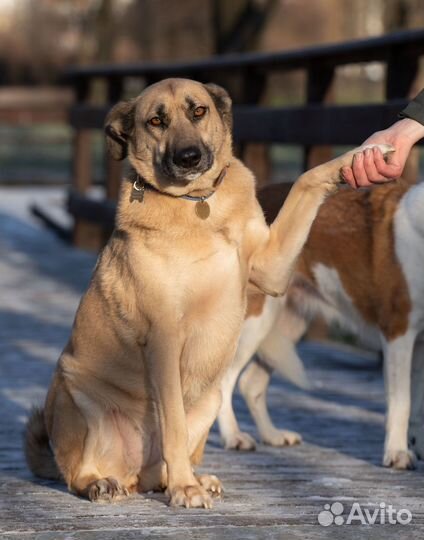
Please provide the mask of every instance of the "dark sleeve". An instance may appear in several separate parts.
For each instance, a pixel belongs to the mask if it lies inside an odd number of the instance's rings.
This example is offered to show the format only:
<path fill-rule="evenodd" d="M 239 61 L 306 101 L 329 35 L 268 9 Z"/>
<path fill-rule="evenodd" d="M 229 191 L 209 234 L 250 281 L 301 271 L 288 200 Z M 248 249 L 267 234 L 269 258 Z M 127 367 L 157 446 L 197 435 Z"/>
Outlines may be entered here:
<path fill-rule="evenodd" d="M 424 90 L 422 90 L 407 106 L 404 110 L 399 113 L 399 118 L 410 118 L 424 125 Z"/>

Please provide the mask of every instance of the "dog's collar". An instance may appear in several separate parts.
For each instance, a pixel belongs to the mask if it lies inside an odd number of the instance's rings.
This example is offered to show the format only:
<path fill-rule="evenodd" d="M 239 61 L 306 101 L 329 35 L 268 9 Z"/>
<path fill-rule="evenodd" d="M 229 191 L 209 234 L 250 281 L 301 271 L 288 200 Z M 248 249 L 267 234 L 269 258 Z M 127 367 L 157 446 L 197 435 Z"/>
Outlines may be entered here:
<path fill-rule="evenodd" d="M 221 171 L 217 178 L 214 182 L 213 187 L 214 188 L 209 194 L 202 196 L 195 196 L 187 194 L 181 195 L 173 195 L 169 193 L 163 192 L 157 189 L 156 187 L 149 183 L 137 173 L 135 181 L 133 183 L 133 195 L 132 195 L 134 199 L 143 200 L 144 198 L 144 191 L 147 190 L 154 191 L 160 194 L 176 198 L 180 198 L 196 202 L 203 202 L 210 198 L 216 191 L 224 179 L 228 168 L 229 168 L 230 164 L 228 162 Z"/>

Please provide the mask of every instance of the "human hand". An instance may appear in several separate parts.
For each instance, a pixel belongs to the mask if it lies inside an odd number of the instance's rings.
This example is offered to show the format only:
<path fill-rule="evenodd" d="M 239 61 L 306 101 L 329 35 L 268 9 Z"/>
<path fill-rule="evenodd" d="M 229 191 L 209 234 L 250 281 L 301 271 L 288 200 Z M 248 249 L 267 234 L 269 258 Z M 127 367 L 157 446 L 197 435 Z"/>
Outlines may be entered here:
<path fill-rule="evenodd" d="M 362 152 L 358 152 L 354 157 L 352 167 L 343 167 L 342 172 L 343 179 L 353 188 L 368 187 L 372 185 L 391 181 L 399 177 L 402 173 L 407 159 L 413 145 L 419 140 L 424 137 L 424 126 L 418 122 L 409 118 L 405 118 L 397 122 L 387 129 L 375 133 L 364 142 L 363 145 L 375 144 L 390 144 L 395 148 L 395 152 L 389 154 L 386 162 L 381 152 L 378 148 L 368 149 Z"/>

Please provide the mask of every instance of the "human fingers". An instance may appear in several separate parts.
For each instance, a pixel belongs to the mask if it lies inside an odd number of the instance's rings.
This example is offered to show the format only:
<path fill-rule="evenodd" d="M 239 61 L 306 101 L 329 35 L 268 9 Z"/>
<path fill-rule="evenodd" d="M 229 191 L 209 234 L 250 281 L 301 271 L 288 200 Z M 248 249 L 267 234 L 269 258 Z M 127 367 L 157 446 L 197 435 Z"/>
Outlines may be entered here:
<path fill-rule="evenodd" d="M 357 185 L 354 177 L 353 172 L 351 167 L 344 167 L 341 169 L 341 173 L 343 178 L 348 185 L 354 189 L 357 189 Z"/>
<path fill-rule="evenodd" d="M 377 169 L 375 161 L 375 154 L 374 149 L 368 148 L 364 151 L 363 164 L 364 162 L 364 168 L 367 178 L 368 182 L 375 183 L 385 181 L 386 177 L 380 173 Z"/>
<path fill-rule="evenodd" d="M 378 148 L 373 148 L 373 158 L 376 170 L 383 177 L 389 180 L 390 179 L 398 178 L 402 174 L 404 166 L 403 160 L 399 159 L 399 154 L 400 153 L 396 152 L 388 157 L 388 161 L 386 162 L 382 153 Z"/>
<path fill-rule="evenodd" d="M 356 184 L 359 187 L 368 187 L 372 185 L 368 178 L 367 173 L 364 166 L 364 154 L 361 152 L 359 152 L 354 155 L 352 166 L 352 169 Z"/>

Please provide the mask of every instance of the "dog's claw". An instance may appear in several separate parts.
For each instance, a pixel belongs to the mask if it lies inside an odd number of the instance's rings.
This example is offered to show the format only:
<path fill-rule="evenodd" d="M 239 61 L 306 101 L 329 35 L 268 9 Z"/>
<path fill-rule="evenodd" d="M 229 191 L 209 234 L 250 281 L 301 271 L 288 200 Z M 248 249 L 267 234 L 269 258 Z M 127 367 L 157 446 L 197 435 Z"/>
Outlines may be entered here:
<path fill-rule="evenodd" d="M 121 486 L 119 482 L 114 477 L 109 477 L 101 479 L 92 482 L 87 488 L 88 497 L 91 502 L 105 502 L 109 503 L 123 498 L 129 496 L 129 492 L 127 488 Z"/>
<path fill-rule="evenodd" d="M 222 483 L 217 476 L 213 475 L 203 474 L 205 475 L 196 475 L 196 478 L 201 486 L 212 495 L 212 497 L 218 498 L 222 495 L 223 491 Z"/>
<path fill-rule="evenodd" d="M 176 507 L 181 506 L 187 508 L 204 508 L 208 509 L 212 508 L 212 501 L 211 497 L 203 487 L 199 485 L 190 485 L 192 486 L 179 487 L 168 489 L 168 494 L 170 497 L 170 506 Z"/>

